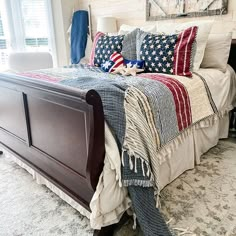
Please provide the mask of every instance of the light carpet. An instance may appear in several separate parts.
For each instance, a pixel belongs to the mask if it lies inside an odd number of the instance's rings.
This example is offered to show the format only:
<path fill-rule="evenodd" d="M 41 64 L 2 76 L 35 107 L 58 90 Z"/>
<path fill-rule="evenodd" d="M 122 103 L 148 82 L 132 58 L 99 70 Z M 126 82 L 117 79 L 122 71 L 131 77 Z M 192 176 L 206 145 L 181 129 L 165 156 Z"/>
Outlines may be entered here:
<path fill-rule="evenodd" d="M 231 140 L 221 141 L 218 145 L 203 156 L 201 164 L 194 169 L 186 172 L 164 189 L 161 194 L 161 198 L 162 206 L 161 210 L 167 220 L 171 219 L 170 225 L 173 228 L 188 230 L 185 235 L 210 236 L 216 236 L 220 235 L 229 236 L 236 236 L 236 138 Z M 35 182 L 30 174 L 16 164 L 10 159 L 2 155 L 0 161 L 0 236 L 24 236 L 32 235 L 53 236 L 60 235 L 73 236 L 77 235 L 84 236 L 89 236 L 93 234 L 93 230 L 90 228 L 88 219 L 75 210 L 44 186 L 39 185 Z M 140 230 L 132 231 L 132 219 L 116 232 L 116 236 L 130 236 L 141 235 Z M 177 235 L 181 233 L 181 230 L 176 230 Z"/>

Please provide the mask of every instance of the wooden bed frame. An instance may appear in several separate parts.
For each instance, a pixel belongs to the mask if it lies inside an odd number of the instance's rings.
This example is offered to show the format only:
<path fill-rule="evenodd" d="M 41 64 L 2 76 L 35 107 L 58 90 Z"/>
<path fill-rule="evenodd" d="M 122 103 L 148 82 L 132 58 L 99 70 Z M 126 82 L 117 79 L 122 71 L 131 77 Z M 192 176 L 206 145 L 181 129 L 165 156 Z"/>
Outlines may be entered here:
<path fill-rule="evenodd" d="M 103 167 L 105 150 L 104 137 L 104 119 L 102 103 L 97 91 L 91 90 L 85 94 L 81 91 L 39 81 L 21 78 L 12 78 L 8 75 L 1 75 L 0 80 L 0 143 L 22 161 L 34 169 L 54 184 L 84 207 L 90 211 L 89 204 L 95 191 L 98 180 Z"/>
<path fill-rule="evenodd" d="M 96 91 L 90 90 L 86 94 L 78 89 L 67 88 L 56 84 L 52 84 L 23 78 L 14 78 L 8 75 L 0 74 L 0 144 L 6 148 L 21 160 L 34 169 L 54 184 L 84 207 L 90 211 L 89 204 L 95 191 L 99 176 L 103 168 L 103 164 L 105 151 L 104 134 L 104 117 L 101 99 Z M 229 63 L 236 70 L 236 40 L 233 40 L 229 59 Z M 94 235 L 112 235 L 112 227 L 107 227 L 99 231 L 95 231 Z"/>

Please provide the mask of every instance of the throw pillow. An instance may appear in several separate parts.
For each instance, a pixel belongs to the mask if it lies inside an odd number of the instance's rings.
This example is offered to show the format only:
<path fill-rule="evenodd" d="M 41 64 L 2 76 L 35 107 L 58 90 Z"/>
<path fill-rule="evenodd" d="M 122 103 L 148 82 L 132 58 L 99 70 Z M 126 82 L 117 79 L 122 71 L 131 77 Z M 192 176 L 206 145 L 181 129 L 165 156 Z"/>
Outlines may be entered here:
<path fill-rule="evenodd" d="M 124 60 L 121 54 L 120 54 L 116 52 L 114 52 L 110 57 L 110 59 L 102 64 L 101 67 L 101 68 L 104 72 L 108 72 L 110 73 L 114 71 L 114 70 L 120 66 L 122 66 L 124 64 Z"/>
<path fill-rule="evenodd" d="M 122 51 L 121 53 L 123 57 L 129 60 L 135 60 L 137 59 L 136 56 L 137 55 L 136 50 L 136 38 L 137 34 L 140 30 L 139 29 L 135 29 L 124 36 Z"/>
<path fill-rule="evenodd" d="M 113 53 L 116 52 L 120 53 L 122 49 L 123 42 L 124 36 L 122 35 L 116 36 L 112 36 L 104 35 L 103 33 L 99 32 L 98 32 L 95 37 L 93 45 L 93 47 L 90 58 L 90 65 L 97 66 L 99 67 L 108 60 Z"/>
<path fill-rule="evenodd" d="M 197 33 L 198 28 L 195 26 L 189 28 L 185 30 L 179 34 L 166 35 L 160 34 L 149 34 L 145 33 L 140 35 L 140 36 L 137 40 L 137 53 L 138 59 L 145 60 L 145 66 L 146 72 L 151 72 L 171 74 L 192 77 L 192 60 L 194 52 L 194 45 Z"/>
<path fill-rule="evenodd" d="M 124 63 L 126 66 L 130 66 L 131 67 L 135 66 L 139 69 L 143 69 L 145 64 L 145 61 L 143 60 L 130 60 L 124 59 Z"/>
<path fill-rule="evenodd" d="M 210 34 L 206 47 L 204 56 L 203 60 L 201 64 L 201 68 L 213 68 L 221 70 L 224 74 L 226 71 L 227 65 L 230 52 L 232 37 L 232 32 L 225 34 Z"/>

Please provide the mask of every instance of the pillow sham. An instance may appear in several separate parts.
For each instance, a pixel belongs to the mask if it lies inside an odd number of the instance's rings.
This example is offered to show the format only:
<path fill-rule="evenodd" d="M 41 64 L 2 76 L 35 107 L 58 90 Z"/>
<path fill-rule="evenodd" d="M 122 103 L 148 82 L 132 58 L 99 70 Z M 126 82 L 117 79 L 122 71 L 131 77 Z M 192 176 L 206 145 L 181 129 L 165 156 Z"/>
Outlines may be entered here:
<path fill-rule="evenodd" d="M 95 37 L 94 40 L 93 47 L 91 52 L 90 61 L 90 65 L 99 67 L 108 60 L 113 53 L 116 52 L 120 53 L 122 49 L 123 41 L 124 37 L 123 35 L 115 36 L 110 36 L 103 34 L 105 33 L 98 32 Z"/>
<path fill-rule="evenodd" d="M 193 70 L 197 70 L 199 69 L 203 59 L 206 46 L 207 42 L 211 29 L 213 25 L 213 21 L 193 21 L 191 22 L 187 22 L 179 24 L 171 23 L 163 24 L 159 23 L 157 26 L 157 32 L 160 33 L 170 34 L 179 33 L 188 28 L 191 27 L 197 26 L 198 30 L 196 38 L 196 46 L 195 50 L 196 52 L 193 59 Z"/>
<path fill-rule="evenodd" d="M 194 52 L 193 48 L 198 28 L 196 26 L 188 28 L 179 34 L 166 35 L 160 34 L 158 35 L 141 32 L 137 40 L 137 55 L 138 59 L 144 60 L 146 72 L 150 72 L 171 74 L 190 77 L 192 76 L 192 60 Z"/>
<path fill-rule="evenodd" d="M 232 33 L 227 33 L 229 34 L 210 34 L 206 47 L 204 56 L 203 60 L 201 64 L 201 68 L 215 68 L 223 72 L 224 74 L 226 71 L 227 65 L 230 51 L 232 38 Z"/>

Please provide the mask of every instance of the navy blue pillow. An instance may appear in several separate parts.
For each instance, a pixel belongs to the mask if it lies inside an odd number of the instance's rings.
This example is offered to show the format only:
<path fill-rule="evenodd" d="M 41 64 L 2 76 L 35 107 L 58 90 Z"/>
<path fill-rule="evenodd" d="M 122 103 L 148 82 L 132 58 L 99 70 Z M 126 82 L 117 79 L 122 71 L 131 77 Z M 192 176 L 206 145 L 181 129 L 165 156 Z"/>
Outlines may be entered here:
<path fill-rule="evenodd" d="M 192 77 L 193 64 L 192 61 L 194 54 L 194 50 L 195 46 L 198 27 L 194 26 L 183 31 L 178 34 L 168 35 L 159 34 L 159 35 L 152 34 L 148 34 L 142 31 L 137 39 L 137 59 L 145 61 L 145 72 L 163 73 L 183 76 Z"/>
<path fill-rule="evenodd" d="M 112 36 L 102 35 L 104 36 L 100 36 L 100 37 L 97 41 L 96 47 L 95 48 L 94 65 L 99 67 L 108 60 L 113 53 L 116 52 L 120 53 L 122 50 L 123 41 L 124 37 L 123 35 L 116 36 Z"/>
<path fill-rule="evenodd" d="M 138 69 L 144 69 L 145 63 L 145 61 L 143 60 L 130 60 L 124 59 L 124 64 L 126 65 L 130 65 L 131 67 L 135 65 L 136 65 Z"/>

